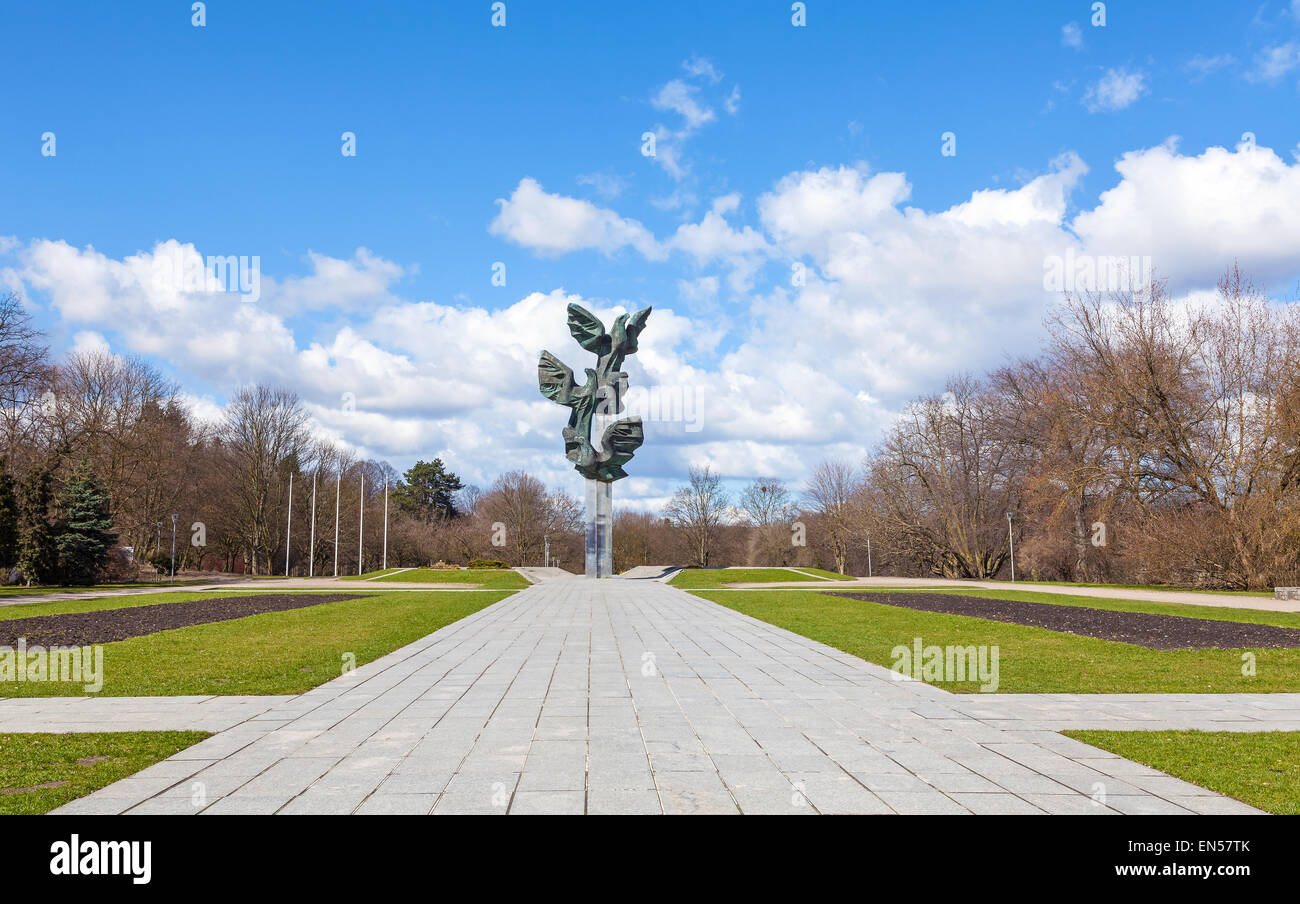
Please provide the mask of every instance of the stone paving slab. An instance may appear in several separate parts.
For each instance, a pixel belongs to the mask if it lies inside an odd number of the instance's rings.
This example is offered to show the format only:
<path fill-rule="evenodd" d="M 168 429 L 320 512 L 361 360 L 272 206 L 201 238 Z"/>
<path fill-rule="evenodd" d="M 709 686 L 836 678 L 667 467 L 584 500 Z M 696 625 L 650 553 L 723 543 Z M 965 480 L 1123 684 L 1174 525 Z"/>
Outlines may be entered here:
<path fill-rule="evenodd" d="M 259 698 L 267 708 L 158 765 L 58 809 L 58 813 L 416 813 L 420 814 L 1057 813 L 1258 812 L 1247 806 L 1057 734 L 1054 727 L 1077 718 L 1123 727 L 1239 715 L 1221 723 L 1266 730 L 1286 725 L 1300 704 L 1300 695 L 1006 695 L 957 696 L 921 682 L 897 681 L 889 670 L 657 582 L 575 579 L 544 581 L 306 693 L 292 698 Z M 64 700 L 52 707 L 88 715 L 110 700 Z M 222 698 L 182 699 L 171 704 L 178 715 L 217 705 Z M 39 703 L 4 701 L 0 715 L 26 710 L 31 718 L 49 712 Z"/>
<path fill-rule="evenodd" d="M 1130 730 L 1274 731 L 1300 731 L 1300 694 L 992 694 L 988 695 L 954 695 L 950 705 L 952 709 L 1005 731 L 1036 730 L 1057 731 L 1071 729 Z"/>
<path fill-rule="evenodd" d="M 291 703 L 293 696 L 260 696 L 91 697 L 56 697 L 0 698 L 0 732 L 106 732 L 164 730 L 225 731 L 243 723 L 261 718 L 272 708 Z"/>

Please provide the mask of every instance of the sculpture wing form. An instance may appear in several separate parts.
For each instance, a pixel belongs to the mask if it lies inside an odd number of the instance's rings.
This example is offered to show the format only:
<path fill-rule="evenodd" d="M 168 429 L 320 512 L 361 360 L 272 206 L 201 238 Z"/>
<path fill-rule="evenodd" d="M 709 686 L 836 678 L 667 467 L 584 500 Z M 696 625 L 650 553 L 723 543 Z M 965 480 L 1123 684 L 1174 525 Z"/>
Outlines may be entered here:
<path fill-rule="evenodd" d="M 582 348 L 598 355 L 606 354 L 610 351 L 611 340 L 600 320 L 589 311 L 576 304 L 568 304 L 568 325 L 572 335 Z"/>
<path fill-rule="evenodd" d="M 611 481 L 627 476 L 622 466 L 628 462 L 644 440 L 643 424 L 639 416 L 617 421 L 607 427 L 602 436 L 602 444 L 604 451 L 598 458 L 599 464 L 599 479 Z"/>
<path fill-rule="evenodd" d="M 561 362 L 548 351 L 543 351 L 538 366 L 538 375 L 540 390 L 544 397 L 565 406 L 572 407 L 575 403 L 575 382 L 572 370 Z"/>
<path fill-rule="evenodd" d="M 625 329 L 627 336 L 626 353 L 631 354 L 636 352 L 638 348 L 637 337 L 644 328 L 652 310 L 650 306 L 631 314 L 628 318 Z"/>

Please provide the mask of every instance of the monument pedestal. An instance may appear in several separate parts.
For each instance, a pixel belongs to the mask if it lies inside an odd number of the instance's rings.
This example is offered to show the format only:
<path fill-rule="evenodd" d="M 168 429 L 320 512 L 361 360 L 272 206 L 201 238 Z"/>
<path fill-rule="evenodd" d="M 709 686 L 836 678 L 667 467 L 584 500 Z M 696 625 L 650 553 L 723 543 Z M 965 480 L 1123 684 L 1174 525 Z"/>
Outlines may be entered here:
<path fill-rule="evenodd" d="M 612 559 L 612 482 L 586 479 L 586 544 L 585 575 L 589 578 L 603 578 L 613 576 Z"/>

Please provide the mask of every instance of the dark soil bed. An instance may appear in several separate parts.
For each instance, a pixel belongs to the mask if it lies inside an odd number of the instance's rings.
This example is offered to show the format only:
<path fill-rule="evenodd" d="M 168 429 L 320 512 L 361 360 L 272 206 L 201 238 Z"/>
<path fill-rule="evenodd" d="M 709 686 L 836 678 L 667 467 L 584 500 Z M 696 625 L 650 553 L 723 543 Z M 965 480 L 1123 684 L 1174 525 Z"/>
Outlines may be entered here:
<path fill-rule="evenodd" d="M 329 603 L 360 598 L 366 594 L 263 594 L 136 606 L 87 612 L 51 615 L 0 621 L 0 645 L 14 647 L 19 638 L 26 638 L 27 645 L 70 646 L 108 643 L 166 630 L 236 619 L 259 614 L 303 608 Z"/>
<path fill-rule="evenodd" d="M 1132 644 L 1156 650 L 1191 649 L 1300 648 L 1300 629 L 1158 614 L 1097 609 L 1079 606 L 1016 601 L 933 593 L 857 593 L 839 592 L 832 595 L 923 611 L 968 616 Z"/>

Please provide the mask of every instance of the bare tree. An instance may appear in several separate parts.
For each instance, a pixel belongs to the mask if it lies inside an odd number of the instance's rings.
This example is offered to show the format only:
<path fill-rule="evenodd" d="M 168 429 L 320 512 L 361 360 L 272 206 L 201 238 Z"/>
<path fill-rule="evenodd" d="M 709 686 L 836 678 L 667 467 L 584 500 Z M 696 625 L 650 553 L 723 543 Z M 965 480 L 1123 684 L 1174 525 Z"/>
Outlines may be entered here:
<path fill-rule="evenodd" d="M 519 565 L 540 565 L 546 536 L 576 533 L 582 521 L 582 509 L 574 498 L 560 492 L 550 493 L 542 481 L 522 471 L 512 471 L 501 475 L 477 503 L 477 509 L 481 511 L 487 530 L 493 533 L 492 524 L 504 526 L 504 546 L 498 550 L 508 554 L 512 551 Z"/>
<path fill-rule="evenodd" d="M 859 481 L 853 466 L 842 461 L 826 460 L 815 467 L 805 490 L 810 509 L 819 516 L 828 548 L 836 571 L 844 575 L 850 546 L 855 534 L 855 525 L 859 519 L 855 503 L 859 490 Z"/>
<path fill-rule="evenodd" d="M 42 394 L 49 391 L 50 367 L 47 361 L 48 348 L 43 344 L 43 336 L 32 324 L 19 296 L 11 292 L 0 297 L 0 418 L 4 428 L 5 454 L 11 458 L 25 445 L 35 439 L 33 419 L 39 412 L 38 405 Z"/>
<path fill-rule="evenodd" d="M 688 470 L 688 484 L 678 488 L 665 510 L 665 515 L 673 526 L 683 532 L 689 540 L 693 563 L 697 567 L 708 567 L 729 505 L 728 495 L 721 484 L 721 477 L 713 472 L 708 464 L 702 468 L 691 465 Z"/>
<path fill-rule="evenodd" d="M 282 541 L 284 504 L 289 472 L 300 470 L 302 461 L 310 456 L 311 447 L 306 415 L 295 393 L 258 384 L 238 391 L 228 405 L 220 432 L 225 451 L 230 492 L 229 509 L 244 538 L 253 575 L 263 567 L 271 574 L 270 551 Z"/>
<path fill-rule="evenodd" d="M 1023 462 L 1018 445 L 999 431 L 1004 419 L 999 409 L 1000 398 L 978 381 L 964 376 L 951 379 L 944 395 L 921 398 L 907 408 L 870 464 L 871 498 L 881 507 L 875 514 L 891 547 L 906 551 L 925 571 L 952 578 L 990 578 L 998 572 L 1009 556 L 1006 515 L 1014 509 L 1020 489 Z"/>
<path fill-rule="evenodd" d="M 741 494 L 739 502 L 740 515 L 749 529 L 749 564 L 786 565 L 793 563 L 795 548 L 791 542 L 790 523 L 794 520 L 797 510 L 790 492 L 781 480 L 773 478 L 753 480 Z"/>

